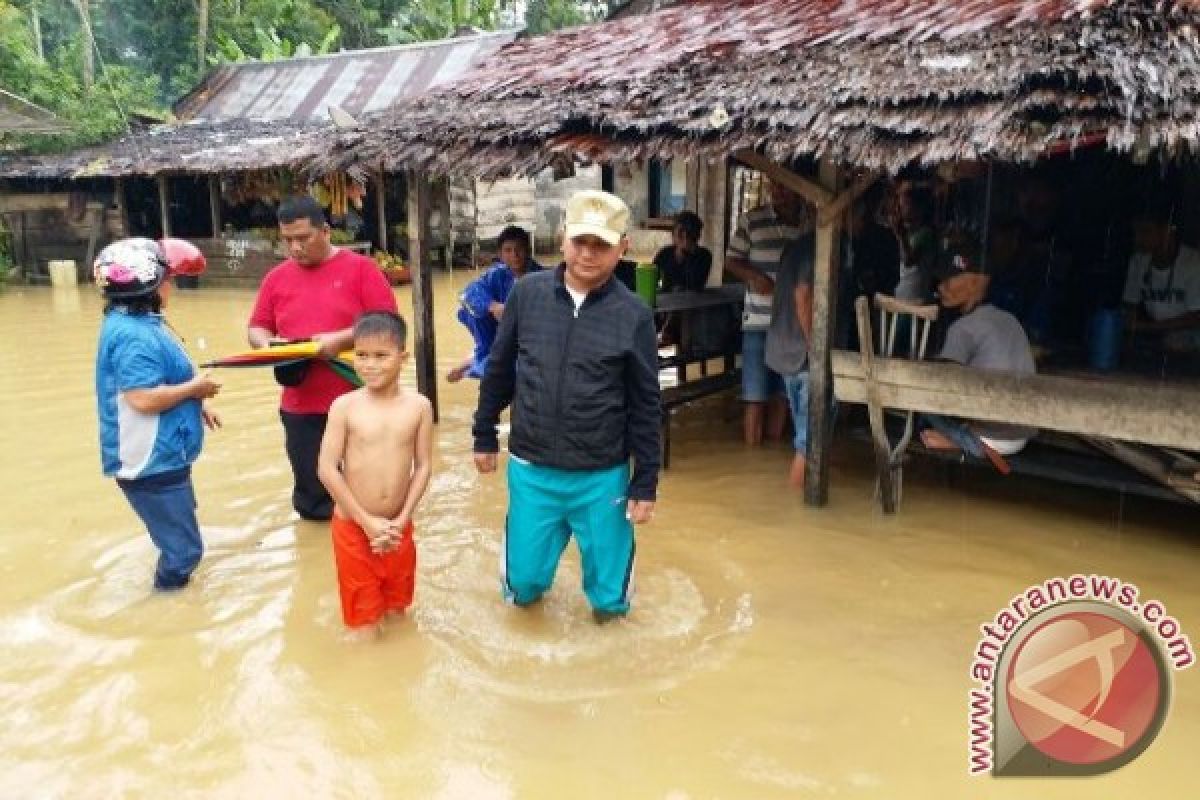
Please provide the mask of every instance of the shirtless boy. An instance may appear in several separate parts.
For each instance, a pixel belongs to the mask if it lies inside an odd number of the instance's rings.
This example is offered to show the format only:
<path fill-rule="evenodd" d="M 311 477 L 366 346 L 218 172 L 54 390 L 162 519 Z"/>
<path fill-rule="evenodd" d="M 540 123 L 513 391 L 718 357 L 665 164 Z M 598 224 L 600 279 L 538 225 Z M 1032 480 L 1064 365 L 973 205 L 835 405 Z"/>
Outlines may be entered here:
<path fill-rule="evenodd" d="M 393 312 L 375 311 L 363 314 L 354 325 L 354 360 L 364 386 L 333 401 L 319 456 L 318 475 L 336 503 L 331 525 L 344 624 L 353 629 L 377 625 L 386 612 L 402 612 L 412 603 L 416 561 L 412 516 L 430 481 L 432 461 L 432 409 L 425 396 L 402 389 L 398 378 L 405 360 L 406 327 L 403 319 Z"/>

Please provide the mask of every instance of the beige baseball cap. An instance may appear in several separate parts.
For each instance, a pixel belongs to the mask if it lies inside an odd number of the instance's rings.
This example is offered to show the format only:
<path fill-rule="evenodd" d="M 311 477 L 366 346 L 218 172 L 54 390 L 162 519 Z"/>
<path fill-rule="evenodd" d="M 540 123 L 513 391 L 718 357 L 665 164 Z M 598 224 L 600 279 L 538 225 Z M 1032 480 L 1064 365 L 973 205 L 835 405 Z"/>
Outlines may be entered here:
<path fill-rule="evenodd" d="M 615 195 L 600 190 L 584 190 L 574 194 L 567 203 L 565 221 L 565 235 L 569 238 L 593 235 L 615 246 L 626 233 L 630 212 L 625 202 Z"/>

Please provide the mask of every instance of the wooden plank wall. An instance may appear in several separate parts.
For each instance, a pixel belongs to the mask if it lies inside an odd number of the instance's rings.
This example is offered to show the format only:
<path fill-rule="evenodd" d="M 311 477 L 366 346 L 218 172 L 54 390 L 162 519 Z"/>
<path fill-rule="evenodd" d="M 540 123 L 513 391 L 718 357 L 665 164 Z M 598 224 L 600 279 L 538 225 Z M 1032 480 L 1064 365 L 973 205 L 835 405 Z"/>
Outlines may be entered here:
<path fill-rule="evenodd" d="M 86 265 L 90 244 L 93 250 L 125 234 L 119 210 L 91 199 L 81 207 L 83 213 L 77 216 L 68 210 L 66 194 L 60 195 L 11 195 L 0 198 L 0 216 L 10 235 L 14 261 L 23 273 L 36 279 L 48 276 L 47 263 L 52 260 L 74 260 L 78 266 L 81 281 L 89 279 L 91 269 Z M 100 215 L 102 226 L 96 230 L 96 214 Z"/>
<path fill-rule="evenodd" d="M 229 238 L 207 239 L 189 239 L 204 253 L 207 263 L 207 269 L 201 280 L 201 286 L 256 288 L 269 270 L 284 259 L 283 255 L 275 251 L 271 243 L 257 238 L 241 237 L 236 234 Z"/>

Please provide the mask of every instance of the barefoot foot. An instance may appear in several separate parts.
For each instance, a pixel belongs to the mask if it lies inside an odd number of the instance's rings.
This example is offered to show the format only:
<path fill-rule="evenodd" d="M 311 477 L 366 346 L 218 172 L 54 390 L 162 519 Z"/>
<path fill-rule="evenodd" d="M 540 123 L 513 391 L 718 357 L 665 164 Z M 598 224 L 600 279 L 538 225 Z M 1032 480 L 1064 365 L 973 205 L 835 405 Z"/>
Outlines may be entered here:
<path fill-rule="evenodd" d="M 921 433 L 921 440 L 925 447 L 932 450 L 943 450 L 956 451 L 961 449 L 955 443 L 943 434 L 938 431 L 931 429 L 927 429 Z"/>
<path fill-rule="evenodd" d="M 802 490 L 805 484 L 806 462 L 805 456 L 798 453 L 793 458 L 789 471 L 788 483 L 791 488 L 795 490 Z"/>

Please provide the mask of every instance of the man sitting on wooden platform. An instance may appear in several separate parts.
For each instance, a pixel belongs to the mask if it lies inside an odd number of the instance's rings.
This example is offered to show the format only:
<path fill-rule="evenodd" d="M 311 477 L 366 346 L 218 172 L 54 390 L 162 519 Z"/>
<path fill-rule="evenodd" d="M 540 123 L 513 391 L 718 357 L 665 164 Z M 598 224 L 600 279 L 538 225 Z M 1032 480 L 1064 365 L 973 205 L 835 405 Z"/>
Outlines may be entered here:
<path fill-rule="evenodd" d="M 1166 350 L 1179 353 L 1200 353 L 1200 251 L 1180 243 L 1174 203 L 1170 197 L 1155 197 L 1150 200 L 1135 223 L 1135 241 L 1136 251 L 1131 260 L 1123 297 L 1126 306 L 1129 328 L 1132 333 L 1147 333 L 1162 337 L 1162 345 Z"/>
<path fill-rule="evenodd" d="M 948 329 L 945 342 L 937 358 L 977 369 L 1009 372 L 1019 375 L 1033 375 L 1036 369 L 1028 338 L 1018 320 L 1011 314 L 983 302 L 991 279 L 978 262 L 978 247 L 970 236 L 960 235 L 952 242 L 948 260 L 937 272 L 939 299 L 944 308 L 960 311 L 961 315 Z M 1009 468 L 1003 457 L 1019 452 L 1036 433 L 1036 429 L 1002 423 L 962 420 L 936 415 L 923 415 L 922 419 L 931 427 L 921 433 L 921 440 L 931 450 L 960 450 L 976 458 L 988 458 L 1001 473 L 1008 474 Z"/>

